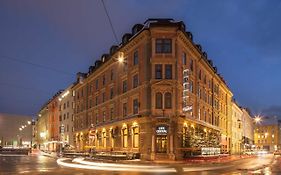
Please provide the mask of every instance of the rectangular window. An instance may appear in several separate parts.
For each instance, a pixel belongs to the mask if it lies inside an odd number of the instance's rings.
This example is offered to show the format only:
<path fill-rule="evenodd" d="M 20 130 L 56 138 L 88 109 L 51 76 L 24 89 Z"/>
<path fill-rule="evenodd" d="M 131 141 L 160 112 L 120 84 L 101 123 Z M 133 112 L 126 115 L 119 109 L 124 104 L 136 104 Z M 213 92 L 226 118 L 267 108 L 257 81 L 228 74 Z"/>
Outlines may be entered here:
<path fill-rule="evenodd" d="M 67 101 L 67 109 L 69 106 L 69 101 Z"/>
<path fill-rule="evenodd" d="M 172 40 L 170 39 L 156 39 L 156 53 L 171 53 L 172 51 Z"/>
<path fill-rule="evenodd" d="M 97 107 L 98 104 L 98 96 L 96 96 L 95 101 Z"/>
<path fill-rule="evenodd" d="M 187 61 L 186 54 L 187 53 L 183 52 L 182 57 L 182 64 L 185 65 L 187 64 Z"/>
<path fill-rule="evenodd" d="M 114 114 L 114 108 L 110 108 L 110 120 L 113 120 Z"/>
<path fill-rule="evenodd" d="M 103 82 L 103 87 L 105 85 L 106 81 L 105 75 L 103 75 L 103 80 L 102 78 Z"/>
<path fill-rule="evenodd" d="M 98 88 L 98 79 L 96 79 L 95 84 L 96 91 Z"/>
<path fill-rule="evenodd" d="M 194 70 L 194 66 L 193 59 L 191 59 L 190 62 L 190 70 L 193 71 Z"/>
<path fill-rule="evenodd" d="M 155 67 L 155 79 L 162 79 L 162 64 L 156 64 Z"/>
<path fill-rule="evenodd" d="M 139 104 L 138 99 L 134 99 L 133 102 L 133 114 L 138 114 L 139 110 Z"/>
<path fill-rule="evenodd" d="M 133 88 L 136 88 L 138 85 L 138 74 L 137 74 L 133 76 Z"/>
<path fill-rule="evenodd" d="M 166 66 L 165 64 L 165 79 L 172 79 L 172 65 L 171 64 L 167 64 Z"/>
<path fill-rule="evenodd" d="M 123 103 L 123 117 L 126 117 L 127 115 L 127 103 Z"/>
<path fill-rule="evenodd" d="M 95 119 L 97 120 L 95 121 L 97 125 L 98 121 L 98 114 L 97 112 L 95 116 L 97 117 Z"/>
<path fill-rule="evenodd" d="M 106 120 L 106 111 L 103 111 L 103 122 L 107 121 Z"/>
<path fill-rule="evenodd" d="M 105 102 L 105 92 L 103 92 L 102 95 L 102 102 Z"/>
<path fill-rule="evenodd" d="M 123 83 L 123 93 L 127 92 L 127 80 L 124 80 Z"/>
<path fill-rule="evenodd" d="M 112 99 L 114 95 L 114 88 L 112 86 L 110 89 L 110 99 Z"/>
<path fill-rule="evenodd" d="M 111 72 L 110 76 L 111 82 L 114 78 L 114 71 L 112 69 Z"/>
<path fill-rule="evenodd" d="M 127 58 L 125 58 L 123 62 L 123 70 L 124 72 L 128 70 L 128 65 Z"/>
<path fill-rule="evenodd" d="M 133 65 L 137 65 L 138 63 L 138 51 L 135 51 L 133 55 Z"/>
<path fill-rule="evenodd" d="M 89 103 L 89 108 L 93 107 L 92 106 L 92 100 L 90 98 Z"/>
<path fill-rule="evenodd" d="M 193 92 L 193 81 L 190 81 L 189 88 L 189 90 L 192 94 Z"/>

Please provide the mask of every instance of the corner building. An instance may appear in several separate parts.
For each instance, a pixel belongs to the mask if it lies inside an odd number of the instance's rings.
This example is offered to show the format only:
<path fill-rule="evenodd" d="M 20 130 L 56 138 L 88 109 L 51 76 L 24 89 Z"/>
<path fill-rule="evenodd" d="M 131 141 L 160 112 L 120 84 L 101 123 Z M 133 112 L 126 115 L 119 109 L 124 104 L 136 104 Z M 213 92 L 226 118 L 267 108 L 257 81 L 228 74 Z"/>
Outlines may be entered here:
<path fill-rule="evenodd" d="M 191 33 L 187 31 L 183 22 L 177 22 L 171 19 L 149 19 L 143 24 L 133 25 L 132 32 L 124 35 L 120 46 L 111 46 L 109 54 L 105 54 L 90 67 L 88 73 L 77 73 L 77 83 L 73 86 L 75 93 L 75 141 L 76 149 L 82 151 L 92 148 L 98 151 L 115 151 L 139 153 L 141 158 L 147 160 L 155 160 L 164 159 L 177 160 L 186 157 L 201 154 L 216 154 L 220 152 L 225 153 L 229 151 L 229 133 L 228 122 L 231 118 L 231 102 L 232 94 L 222 77 L 217 73 L 217 69 L 212 65 L 212 61 L 207 58 L 207 54 L 203 51 L 201 46 L 195 44 Z M 124 61 L 117 61 L 119 57 L 124 57 Z"/>

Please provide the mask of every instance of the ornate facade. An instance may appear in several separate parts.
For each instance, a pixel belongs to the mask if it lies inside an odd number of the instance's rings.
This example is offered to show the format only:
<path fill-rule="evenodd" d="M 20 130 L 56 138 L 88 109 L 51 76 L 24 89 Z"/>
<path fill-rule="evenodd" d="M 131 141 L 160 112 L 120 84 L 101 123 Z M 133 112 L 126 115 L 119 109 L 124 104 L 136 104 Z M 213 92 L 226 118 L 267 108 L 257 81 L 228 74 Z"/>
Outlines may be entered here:
<path fill-rule="evenodd" d="M 233 95 L 222 77 L 218 74 L 217 69 L 208 58 L 201 46 L 194 43 L 192 34 L 187 31 L 183 22 L 176 22 L 170 19 L 149 19 L 143 24 L 137 24 L 132 28 L 132 32 L 124 35 L 120 46 L 111 46 L 109 54 L 104 54 L 100 60 L 96 61 L 94 66 L 90 66 L 88 73 L 77 73 L 77 81 L 73 87 L 75 94 L 75 121 L 74 125 L 75 133 L 75 144 L 77 150 L 85 150 L 92 148 L 98 151 L 119 151 L 140 153 L 141 158 L 149 160 L 164 159 L 177 160 L 191 155 L 226 153 L 230 152 L 230 141 L 231 101 Z M 123 61 L 116 61 L 119 57 L 123 57 Z"/>

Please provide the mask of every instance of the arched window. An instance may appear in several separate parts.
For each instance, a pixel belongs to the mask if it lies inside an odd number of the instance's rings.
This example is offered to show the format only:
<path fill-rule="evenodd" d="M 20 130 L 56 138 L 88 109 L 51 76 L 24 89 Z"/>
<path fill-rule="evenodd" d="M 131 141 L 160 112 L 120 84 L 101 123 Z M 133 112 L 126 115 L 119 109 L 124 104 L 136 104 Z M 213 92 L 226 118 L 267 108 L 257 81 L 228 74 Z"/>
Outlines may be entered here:
<path fill-rule="evenodd" d="M 134 148 L 138 148 L 139 146 L 139 127 L 137 126 L 135 127 L 133 127 L 132 131 L 133 129 L 133 146 Z"/>
<path fill-rule="evenodd" d="M 156 109 L 162 109 L 163 100 L 162 97 L 162 93 L 158 92 L 156 94 L 155 104 L 156 102 Z"/>
<path fill-rule="evenodd" d="M 122 140 L 122 144 L 123 148 L 127 148 L 128 146 L 128 129 L 127 128 L 123 128 L 122 131 L 122 135 L 123 139 Z"/>
<path fill-rule="evenodd" d="M 165 92 L 165 109 L 171 109 L 172 107 L 172 97 L 171 93 L 167 92 L 166 94 Z"/>

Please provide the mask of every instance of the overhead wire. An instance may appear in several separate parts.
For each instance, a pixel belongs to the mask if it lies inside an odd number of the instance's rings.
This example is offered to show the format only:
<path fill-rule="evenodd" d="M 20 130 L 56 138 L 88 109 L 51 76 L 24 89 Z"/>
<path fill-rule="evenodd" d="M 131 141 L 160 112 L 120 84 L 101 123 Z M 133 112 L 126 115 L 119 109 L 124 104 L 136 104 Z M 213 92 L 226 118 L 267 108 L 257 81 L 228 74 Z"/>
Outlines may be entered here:
<path fill-rule="evenodd" d="M 1 55 L 0 58 L 10 60 L 12 61 L 21 63 L 30 65 L 41 68 L 57 72 L 65 75 L 72 76 L 74 76 L 71 73 L 60 70 L 47 66 L 35 63 L 34 63 L 24 60 L 13 57 Z"/>
<path fill-rule="evenodd" d="M 119 41 L 118 43 L 118 38 L 115 30 L 112 22 L 107 9 L 105 4 L 104 0 L 101 0 L 103 7 L 107 16 L 108 20 L 110 24 L 110 26 L 114 36 L 117 43 L 118 45 Z"/>

